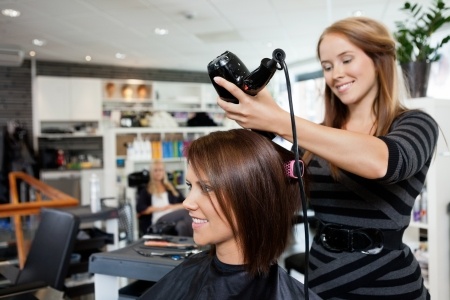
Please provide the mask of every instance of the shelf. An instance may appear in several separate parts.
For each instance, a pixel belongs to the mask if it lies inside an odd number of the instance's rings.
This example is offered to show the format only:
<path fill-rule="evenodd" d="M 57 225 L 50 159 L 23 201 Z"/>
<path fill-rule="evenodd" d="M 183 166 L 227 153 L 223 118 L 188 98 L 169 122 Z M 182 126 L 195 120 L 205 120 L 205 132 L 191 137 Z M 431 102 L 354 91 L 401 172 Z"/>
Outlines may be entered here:
<path fill-rule="evenodd" d="M 412 243 L 416 245 L 420 244 L 425 234 L 427 242 L 428 270 L 429 280 L 427 286 L 431 295 L 440 299 L 450 299 L 450 265 L 449 258 L 450 248 L 449 237 L 450 219 L 446 209 L 449 202 L 450 186 L 447 181 L 450 175 L 450 158 L 448 155 L 448 147 L 445 137 L 446 133 L 450 132 L 450 122 L 448 118 L 448 112 L 450 109 L 450 101 L 443 99 L 419 98 L 406 100 L 405 103 L 409 108 L 421 109 L 430 114 L 436 121 L 439 125 L 439 137 L 433 158 L 427 174 L 426 182 L 427 192 L 427 224 L 416 222 L 411 222 L 410 227 L 405 231 L 404 240 L 405 243 Z"/>
<path fill-rule="evenodd" d="M 114 100 L 121 99 L 132 100 L 136 99 L 143 100 L 152 100 L 153 90 L 153 83 L 151 82 L 140 80 L 125 80 L 110 79 L 106 80 L 103 80 L 102 84 L 103 90 L 103 98 L 109 100 L 109 99 Z"/>
<path fill-rule="evenodd" d="M 103 80 L 102 112 L 103 117 L 102 121 L 105 128 L 118 128 L 121 126 L 129 126 L 150 125 L 150 128 L 156 128 L 162 122 L 157 122 L 152 125 L 150 120 L 159 118 L 158 113 L 173 115 L 164 117 L 173 126 L 184 126 L 191 114 L 199 112 L 204 112 L 217 115 L 213 118 L 217 125 L 222 124 L 225 114 L 223 110 L 216 104 L 217 94 L 212 84 L 204 83 L 180 82 L 169 82 L 134 80 L 110 80 Z M 124 121 L 129 123 L 121 123 L 125 113 L 129 113 L 132 120 Z M 147 94 L 139 96 L 139 88 L 146 88 Z M 129 94 L 124 92 L 124 88 L 128 89 Z M 162 127 L 169 127 L 170 125 L 163 124 Z M 143 125 L 139 122 L 144 119 Z"/>
<path fill-rule="evenodd" d="M 144 101 L 120 100 L 107 100 L 103 101 L 102 106 L 103 112 L 108 111 L 116 110 L 123 111 L 149 111 L 153 110 L 153 102 L 148 100 Z"/>
<path fill-rule="evenodd" d="M 129 99 L 119 98 L 110 98 L 106 99 L 103 99 L 102 105 L 113 103 L 130 104 L 152 104 L 153 102 L 152 100 L 148 99 L 133 98 Z"/>
<path fill-rule="evenodd" d="M 97 221 L 106 221 L 111 219 L 117 219 L 117 208 L 109 208 L 103 207 L 102 211 L 95 213 L 90 213 L 90 207 L 81 207 L 69 208 L 66 210 L 80 217 L 81 222 L 75 245 L 72 253 L 77 253 L 79 258 L 71 262 L 68 268 L 67 275 L 64 285 L 64 294 L 71 299 L 75 297 L 92 294 L 95 292 L 94 285 L 94 277 L 89 272 L 89 257 L 93 254 L 104 251 L 109 251 L 113 249 L 108 249 L 108 245 L 114 244 L 117 245 L 118 240 L 115 236 L 119 232 L 111 233 L 107 232 L 95 227 L 91 227 L 90 223 Z M 82 229 L 83 225 L 90 226 L 90 227 Z"/>
<path fill-rule="evenodd" d="M 194 112 L 199 111 L 218 112 L 220 109 L 216 103 L 217 94 L 212 84 L 204 83 L 176 82 L 147 81 L 139 80 L 113 80 L 103 80 L 103 95 L 102 102 L 103 108 L 125 110 L 130 106 L 137 105 L 142 105 L 156 111 L 163 111 L 172 112 L 181 111 Z M 141 88 L 145 93 L 138 93 Z"/>
<path fill-rule="evenodd" d="M 223 130 L 227 130 L 229 128 L 219 127 L 186 127 L 164 128 L 138 127 L 135 127 L 133 128 L 111 128 L 106 135 L 127 134 L 133 134 L 140 135 L 138 134 L 157 133 L 161 134 L 174 133 L 182 133 L 191 134 L 189 133 L 196 134 L 194 133 L 201 134 L 206 134 L 213 131 Z"/>
<path fill-rule="evenodd" d="M 67 297 L 72 298 L 87 295 L 94 294 L 95 290 L 94 282 L 94 278 L 92 275 L 89 279 L 79 280 L 74 280 L 66 281 L 66 286 L 65 293 Z"/>
<path fill-rule="evenodd" d="M 419 222 L 412 221 L 409 226 L 412 227 L 421 229 L 425 229 L 428 230 L 428 226 L 429 227 L 427 223 Z"/>
<path fill-rule="evenodd" d="M 167 163 L 172 162 L 184 162 L 185 158 L 186 157 L 171 157 L 167 158 L 161 158 L 162 161 Z M 130 159 L 129 161 L 135 164 L 146 163 L 150 163 L 152 159 Z M 125 158 L 126 160 L 126 157 Z"/>

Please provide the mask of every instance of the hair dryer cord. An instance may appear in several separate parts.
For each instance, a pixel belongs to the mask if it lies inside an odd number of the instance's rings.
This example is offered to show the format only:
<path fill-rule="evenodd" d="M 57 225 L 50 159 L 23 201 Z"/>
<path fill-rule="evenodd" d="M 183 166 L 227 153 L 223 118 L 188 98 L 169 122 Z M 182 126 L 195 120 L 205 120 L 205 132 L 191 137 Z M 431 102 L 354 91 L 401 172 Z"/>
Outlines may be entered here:
<path fill-rule="evenodd" d="M 293 146 L 292 146 L 295 156 L 295 168 L 298 174 L 302 174 L 299 159 L 299 153 L 297 135 L 295 120 L 294 110 L 293 109 L 292 94 L 288 70 L 285 61 L 286 56 L 284 51 L 280 49 L 275 49 L 273 52 L 273 59 L 282 67 L 278 70 L 284 69 L 288 94 L 289 106 L 291 120 L 293 139 Z M 303 177 L 299 176 L 298 175 L 298 179 L 301 197 L 303 218 L 304 220 L 305 244 L 305 260 L 304 283 L 304 287 L 305 299 L 308 300 L 309 299 L 308 276 L 309 254 L 309 227 L 308 223 L 307 212 L 306 195 L 304 186 Z"/>

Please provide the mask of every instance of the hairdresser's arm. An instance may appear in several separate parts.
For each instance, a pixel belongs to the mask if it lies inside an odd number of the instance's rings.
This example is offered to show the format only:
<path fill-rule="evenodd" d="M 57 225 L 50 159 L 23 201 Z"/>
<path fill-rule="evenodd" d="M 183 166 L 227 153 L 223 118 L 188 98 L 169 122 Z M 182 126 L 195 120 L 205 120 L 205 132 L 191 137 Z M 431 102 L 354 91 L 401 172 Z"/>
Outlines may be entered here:
<path fill-rule="evenodd" d="M 386 174 L 388 163 L 388 149 L 386 144 L 378 138 L 368 135 L 322 126 L 296 116 L 296 127 L 298 144 L 303 148 L 312 152 L 317 155 L 334 164 L 340 168 L 360 176 L 371 179 L 380 178 Z M 239 100 L 239 104 L 234 104 L 218 99 L 218 104 L 226 113 L 227 117 L 236 121 L 245 128 L 257 129 L 272 132 L 288 140 L 293 141 L 292 129 L 289 113 L 276 104 L 269 92 L 265 89 L 255 96 L 248 96 L 235 85 L 222 78 L 217 77 L 216 82 L 225 88 Z"/>

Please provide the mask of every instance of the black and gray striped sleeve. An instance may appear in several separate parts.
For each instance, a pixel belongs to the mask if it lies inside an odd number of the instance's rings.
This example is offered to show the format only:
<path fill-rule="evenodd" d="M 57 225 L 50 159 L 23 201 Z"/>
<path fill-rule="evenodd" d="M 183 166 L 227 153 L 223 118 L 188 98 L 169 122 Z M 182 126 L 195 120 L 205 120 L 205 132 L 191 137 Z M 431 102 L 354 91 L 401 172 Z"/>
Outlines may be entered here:
<path fill-rule="evenodd" d="M 421 170 L 432 157 L 436 146 L 439 132 L 439 127 L 435 120 L 428 114 L 419 110 L 411 110 L 398 117 L 391 126 L 391 131 L 385 136 L 378 137 L 385 142 L 388 148 L 389 154 L 388 169 L 386 175 L 378 180 L 388 184 L 394 183 L 409 178 Z"/>

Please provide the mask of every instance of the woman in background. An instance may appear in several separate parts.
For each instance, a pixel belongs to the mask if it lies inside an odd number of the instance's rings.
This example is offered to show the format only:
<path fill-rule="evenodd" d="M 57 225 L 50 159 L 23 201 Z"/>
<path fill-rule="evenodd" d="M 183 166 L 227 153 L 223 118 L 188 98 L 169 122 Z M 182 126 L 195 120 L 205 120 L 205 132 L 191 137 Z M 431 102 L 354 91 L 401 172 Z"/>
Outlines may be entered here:
<path fill-rule="evenodd" d="M 175 188 L 168 180 L 164 163 L 160 160 L 154 160 L 150 169 L 150 179 L 146 189 L 142 189 L 139 193 L 136 208 L 139 224 L 139 230 L 141 236 L 147 233 L 151 233 L 151 227 L 158 223 L 162 225 L 173 225 L 178 235 L 185 236 L 192 236 L 191 220 L 188 214 L 182 204 L 184 198 L 180 191 Z"/>
<path fill-rule="evenodd" d="M 291 277 L 276 262 L 288 244 L 296 213 L 301 208 L 300 191 L 296 179 L 289 176 L 286 167 L 294 157 L 293 153 L 283 148 L 254 132 L 242 128 L 228 131 L 217 131 L 193 141 L 187 150 L 188 167 L 186 179 L 189 190 L 187 197 L 183 204 L 192 218 L 193 236 L 195 243 L 202 246 L 210 245 L 210 250 L 191 256 L 159 281 L 143 295 L 140 299 L 184 299 L 195 300 L 218 299 L 304 299 L 303 284 Z M 320 299 L 310 291 L 308 299 Z"/>

